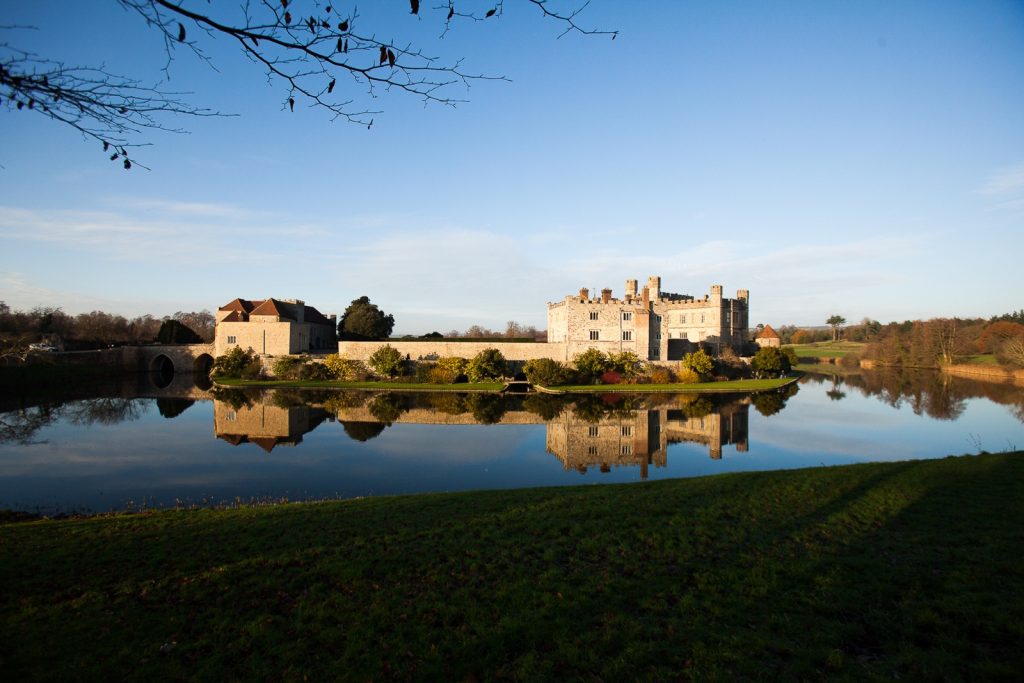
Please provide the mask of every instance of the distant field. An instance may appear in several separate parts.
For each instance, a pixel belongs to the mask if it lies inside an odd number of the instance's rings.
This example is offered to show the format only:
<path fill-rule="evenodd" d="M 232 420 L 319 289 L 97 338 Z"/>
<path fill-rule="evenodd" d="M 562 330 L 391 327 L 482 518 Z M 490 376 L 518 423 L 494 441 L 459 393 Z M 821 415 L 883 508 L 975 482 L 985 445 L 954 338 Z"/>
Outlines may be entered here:
<path fill-rule="evenodd" d="M 839 358 L 852 353 L 857 355 L 863 350 L 866 345 L 860 342 L 837 341 L 839 342 L 819 342 L 808 344 L 795 344 L 786 346 L 793 349 L 799 357 L 830 358 Z"/>
<path fill-rule="evenodd" d="M 963 362 L 970 364 L 991 365 L 1000 365 L 993 354 L 979 354 L 966 357 Z"/>

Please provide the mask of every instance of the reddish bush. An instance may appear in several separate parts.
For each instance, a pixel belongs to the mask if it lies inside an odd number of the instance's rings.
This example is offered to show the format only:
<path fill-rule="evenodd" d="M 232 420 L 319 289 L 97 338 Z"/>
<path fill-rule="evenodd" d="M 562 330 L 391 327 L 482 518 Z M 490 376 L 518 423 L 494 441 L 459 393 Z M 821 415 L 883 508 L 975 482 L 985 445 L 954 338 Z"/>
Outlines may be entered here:
<path fill-rule="evenodd" d="M 622 375 L 618 372 L 613 370 L 609 370 L 602 373 L 601 378 L 601 384 L 619 384 L 622 380 Z"/>

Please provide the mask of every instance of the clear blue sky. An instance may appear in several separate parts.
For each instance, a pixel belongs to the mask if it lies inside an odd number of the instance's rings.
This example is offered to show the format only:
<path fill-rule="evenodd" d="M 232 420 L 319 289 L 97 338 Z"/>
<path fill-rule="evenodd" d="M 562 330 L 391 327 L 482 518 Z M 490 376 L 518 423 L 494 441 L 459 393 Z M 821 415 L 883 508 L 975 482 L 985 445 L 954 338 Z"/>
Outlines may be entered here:
<path fill-rule="evenodd" d="M 831 314 L 891 321 L 947 316 L 988 316 L 1024 308 L 1024 2 L 591 2 L 579 20 L 586 26 L 620 30 L 619 38 L 571 36 L 518 0 L 507 0 L 500 19 L 460 25 L 439 44 L 435 24 L 409 17 L 407 3 L 397 1 L 375 31 L 400 43 L 415 37 L 432 54 L 465 57 L 467 69 L 511 78 L 451 91 L 470 100 L 454 110 L 382 93 L 372 130 L 328 119 L 321 111 L 280 106 L 285 95 L 225 42 L 198 37 L 218 71 L 179 51 L 170 67 L 170 87 L 192 92 L 189 101 L 236 117 L 179 120 L 189 135 L 154 133 L 135 156 L 152 169 L 125 172 L 74 131 L 27 112 L 0 111 L 0 298 L 16 309 L 51 304 L 72 313 L 98 309 L 129 315 L 215 308 L 235 298 L 301 298 L 328 314 L 364 294 L 396 318 L 396 333 L 420 333 L 481 324 L 502 329 L 509 319 L 545 327 L 545 304 L 585 286 L 622 292 L 624 279 L 661 275 L 664 290 L 701 296 L 712 283 L 751 291 L 752 323 L 819 325 Z M 159 37 L 111 1 L 29 3 L 0 0 L 1 24 L 33 25 L 38 31 L 0 30 L 1 40 L 76 64 L 105 64 L 108 70 L 154 84 L 167 60 Z M 375 21 L 380 3 L 359 8 L 366 26 Z"/>

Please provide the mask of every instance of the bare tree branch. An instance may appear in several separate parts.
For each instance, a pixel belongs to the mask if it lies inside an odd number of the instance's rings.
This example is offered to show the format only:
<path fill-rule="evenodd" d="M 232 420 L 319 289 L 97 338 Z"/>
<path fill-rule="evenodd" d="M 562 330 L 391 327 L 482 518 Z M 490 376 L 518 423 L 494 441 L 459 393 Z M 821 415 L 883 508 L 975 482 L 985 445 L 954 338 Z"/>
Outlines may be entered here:
<path fill-rule="evenodd" d="M 197 0 L 114 0 L 160 34 L 167 57 L 164 71 L 168 78 L 176 50 L 184 49 L 216 69 L 211 57 L 203 50 L 203 41 L 229 37 L 250 61 L 262 68 L 271 87 L 283 87 L 282 107 L 294 111 L 296 104 L 325 110 L 334 118 L 370 127 L 380 110 L 357 102 L 353 87 L 371 101 L 382 92 L 406 93 L 425 102 L 454 107 L 466 101 L 452 94 L 453 85 L 468 88 L 473 81 L 508 79 L 465 70 L 461 59 L 445 63 L 409 43 L 378 37 L 377 33 L 365 30 L 356 8 L 341 13 L 327 0 L 243 0 L 241 7 L 230 3 L 204 3 Z M 220 113 L 185 103 L 182 98 L 191 93 L 167 91 L 112 74 L 104 68 L 71 67 L 4 44 L 0 44 L 0 104 L 11 110 L 36 110 L 102 143 L 112 160 L 121 159 L 126 169 L 134 163 L 127 151 L 145 129 L 184 132 L 163 123 L 162 115 L 216 116 Z M 477 0 L 461 0 L 458 12 L 453 0 L 430 9 L 443 25 L 442 37 L 449 32 L 453 20 L 484 21 L 501 17 L 505 0 L 485 4 Z M 566 12 L 553 8 L 550 0 L 525 0 L 540 10 L 543 17 L 563 24 L 567 33 L 617 36 L 617 32 L 582 28 L 577 19 L 590 0 Z M 410 0 L 410 14 L 417 22 L 423 20 L 419 0 Z"/>

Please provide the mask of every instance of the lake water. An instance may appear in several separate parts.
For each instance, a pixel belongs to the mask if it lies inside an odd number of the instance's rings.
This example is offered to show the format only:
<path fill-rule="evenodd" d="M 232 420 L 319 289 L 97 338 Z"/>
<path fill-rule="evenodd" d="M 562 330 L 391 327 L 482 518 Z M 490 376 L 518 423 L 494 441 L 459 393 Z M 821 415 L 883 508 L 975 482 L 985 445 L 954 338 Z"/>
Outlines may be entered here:
<path fill-rule="evenodd" d="M 620 482 L 873 461 L 889 461 L 1024 448 L 1024 388 L 946 378 L 933 373 L 863 372 L 846 378 L 812 373 L 787 391 L 752 396 L 680 395 L 552 397 L 439 394 L 380 394 L 327 391 L 209 391 L 192 386 L 190 379 L 179 377 L 163 390 L 142 379 L 81 398 L 27 401 L 7 396 L 0 417 L 0 508 L 49 514 L 367 496 L 405 493 Z"/>

